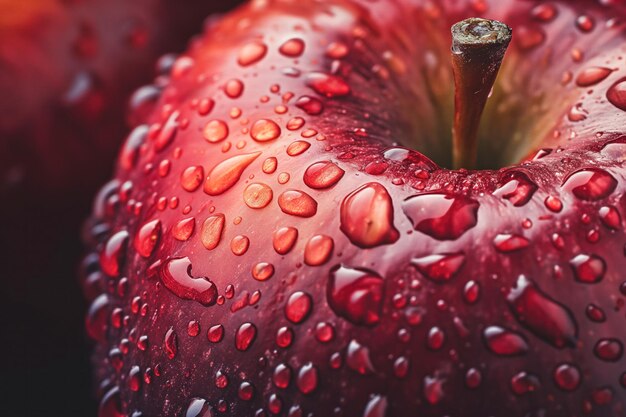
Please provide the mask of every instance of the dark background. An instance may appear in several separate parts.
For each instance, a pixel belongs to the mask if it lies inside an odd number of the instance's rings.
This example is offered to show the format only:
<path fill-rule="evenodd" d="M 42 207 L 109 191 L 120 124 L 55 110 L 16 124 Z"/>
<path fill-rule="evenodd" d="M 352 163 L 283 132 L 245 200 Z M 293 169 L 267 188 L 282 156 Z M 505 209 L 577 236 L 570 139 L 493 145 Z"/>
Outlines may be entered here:
<path fill-rule="evenodd" d="M 79 283 L 78 272 L 84 250 L 80 238 L 82 224 L 89 214 L 92 200 L 97 190 L 111 175 L 114 163 L 112 155 L 98 155 L 101 165 L 109 168 L 88 173 L 75 170 L 82 182 L 71 191 L 45 188 L 45 181 L 32 180 L 7 188 L 0 188 L 0 416 L 76 416 L 89 417 L 98 415 L 89 360 L 90 344 L 84 330 L 84 318 L 86 307 Z M 194 6 L 189 2 L 175 0 L 177 6 L 224 12 L 244 0 L 193 0 Z M 202 21 L 207 14 L 196 9 L 195 23 L 180 28 L 190 34 L 200 32 Z M 17 141 L 37 151 L 31 137 L 22 137 Z M 155 74 L 147 73 L 136 87 L 149 82 Z M 8 139 L 0 130 L 0 141 Z M 183 51 L 185 44 L 180 44 L 178 50 Z M 172 52 L 169 48 L 158 53 Z M 46 155 L 35 155 L 42 159 Z"/>

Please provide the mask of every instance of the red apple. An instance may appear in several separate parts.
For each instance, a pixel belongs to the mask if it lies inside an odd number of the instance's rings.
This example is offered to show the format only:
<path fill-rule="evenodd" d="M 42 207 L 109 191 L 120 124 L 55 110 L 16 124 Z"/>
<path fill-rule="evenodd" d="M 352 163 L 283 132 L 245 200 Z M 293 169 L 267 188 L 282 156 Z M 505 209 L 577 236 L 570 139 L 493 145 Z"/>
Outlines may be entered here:
<path fill-rule="evenodd" d="M 91 304 L 87 318 L 88 333 L 96 340 L 94 366 L 101 393 L 100 416 L 388 416 L 624 416 L 626 411 L 626 360 L 623 353 L 624 338 L 626 168 L 626 72 L 623 65 L 626 9 L 616 2 L 430 1 L 253 1 L 204 33 L 174 65 L 171 79 L 153 113 L 132 132 L 120 153 L 117 173 L 98 195 L 85 235 L 92 252 L 84 287 Z M 470 16 L 496 19 L 513 27 L 513 38 L 481 121 L 476 169 L 451 169 L 454 82 L 450 52 L 450 26 Z M 479 70 L 456 73 L 463 86 L 482 81 Z M 458 100 L 455 135 L 465 136 L 458 114 L 471 105 L 471 97 Z"/>

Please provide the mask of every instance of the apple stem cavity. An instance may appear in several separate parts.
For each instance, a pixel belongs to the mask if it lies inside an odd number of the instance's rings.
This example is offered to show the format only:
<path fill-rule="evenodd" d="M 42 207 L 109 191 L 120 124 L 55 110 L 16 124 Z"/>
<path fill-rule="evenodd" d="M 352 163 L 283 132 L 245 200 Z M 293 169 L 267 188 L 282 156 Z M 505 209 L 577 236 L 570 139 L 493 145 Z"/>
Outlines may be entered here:
<path fill-rule="evenodd" d="M 453 25 L 451 29 L 452 35 L 451 54 L 455 85 L 455 111 L 452 135 L 453 139 L 453 164 L 456 169 L 463 168 L 472 169 L 477 165 L 478 131 L 481 117 L 512 35 L 512 29 L 505 24 L 498 21 L 479 18 L 469 18 Z"/>

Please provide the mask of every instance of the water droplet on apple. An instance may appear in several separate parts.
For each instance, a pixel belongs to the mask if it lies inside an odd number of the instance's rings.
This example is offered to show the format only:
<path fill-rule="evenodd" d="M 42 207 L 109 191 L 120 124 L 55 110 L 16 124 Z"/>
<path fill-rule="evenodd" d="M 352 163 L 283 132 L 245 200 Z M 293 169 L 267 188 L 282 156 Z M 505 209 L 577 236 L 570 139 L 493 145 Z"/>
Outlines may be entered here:
<path fill-rule="evenodd" d="M 492 194 L 496 196 L 507 200 L 516 207 L 520 207 L 528 203 L 538 188 L 536 184 L 530 180 L 526 174 L 515 171 L 513 172 L 507 172 L 500 181 L 502 185 Z"/>
<path fill-rule="evenodd" d="M 257 330 L 255 326 L 251 323 L 247 322 L 242 324 L 237 330 L 235 338 L 235 345 L 236 349 L 240 351 L 244 351 L 248 350 L 251 345 L 254 341 L 257 334 Z"/>
<path fill-rule="evenodd" d="M 207 338 L 210 342 L 214 343 L 218 343 L 219 342 L 223 339 L 224 333 L 224 328 L 222 325 L 218 324 L 210 327 L 207 332 Z"/>
<path fill-rule="evenodd" d="M 576 79 L 576 84 L 581 87 L 587 87 L 595 85 L 599 83 L 608 77 L 612 72 L 612 70 L 608 68 L 593 66 L 585 69 L 579 73 Z"/>
<path fill-rule="evenodd" d="M 175 239 L 181 241 L 186 241 L 190 238 L 193 233 L 195 229 L 195 218 L 191 217 L 186 219 L 181 220 L 175 224 L 172 228 L 172 234 Z"/>
<path fill-rule="evenodd" d="M 336 266 L 331 271 L 327 289 L 327 302 L 335 314 L 357 325 L 374 326 L 381 320 L 384 286 L 384 282 L 381 276 L 372 271 L 359 268 L 351 268 L 344 266 Z"/>
<path fill-rule="evenodd" d="M 346 355 L 346 365 L 352 370 L 362 375 L 367 375 L 376 372 L 370 358 L 370 350 L 354 339 L 349 342 Z"/>
<path fill-rule="evenodd" d="M 176 357 L 178 350 L 178 342 L 177 335 L 173 327 L 170 327 L 165 335 L 164 342 L 164 349 L 168 359 L 172 360 Z"/>
<path fill-rule="evenodd" d="M 299 370 L 296 380 L 296 384 L 300 392 L 306 395 L 311 393 L 317 388 L 318 382 L 318 372 L 316 367 L 310 362 L 303 365 Z"/>
<path fill-rule="evenodd" d="M 367 404 L 363 413 L 362 417 L 386 417 L 387 409 L 388 405 L 387 398 L 383 396 L 379 395 L 373 395 L 369 400 Z"/>
<path fill-rule="evenodd" d="M 288 253 L 293 247 L 297 241 L 298 233 L 297 229 L 293 227 L 282 227 L 273 232 L 273 246 L 275 251 L 279 254 L 284 255 Z"/>
<path fill-rule="evenodd" d="M 139 229 L 135 236 L 134 245 L 135 250 L 142 256 L 147 258 L 151 256 L 156 246 L 161 235 L 162 228 L 160 220 L 156 219 L 146 223 L 142 226 Z"/>
<path fill-rule="evenodd" d="M 522 335 L 511 330 L 496 326 L 489 326 L 483 331 L 483 336 L 488 349 L 493 353 L 500 356 L 517 356 L 522 355 L 528 352 L 529 348 L 528 344 Z"/>
<path fill-rule="evenodd" d="M 201 241 L 204 247 L 208 250 L 212 250 L 216 248 L 219 244 L 221 240 L 222 235 L 224 228 L 225 220 L 225 216 L 220 213 L 207 217 L 203 223 L 201 231 Z"/>
<path fill-rule="evenodd" d="M 243 195 L 244 201 L 247 206 L 254 209 L 260 209 L 268 206 L 273 198 L 273 193 L 271 188 L 267 185 L 262 183 L 250 183 L 245 189 Z"/>
<path fill-rule="evenodd" d="M 306 113 L 310 115 L 319 115 L 324 111 L 324 107 L 321 101 L 315 98 L 306 95 L 301 97 L 296 101 L 295 105 Z"/>
<path fill-rule="evenodd" d="M 278 199 L 279 206 L 284 213 L 295 216 L 308 218 L 314 216 L 317 212 L 317 202 L 309 195 L 300 190 L 289 189 L 281 194 Z"/>
<path fill-rule="evenodd" d="M 594 349 L 594 354 L 600 359 L 604 361 L 611 362 L 617 362 L 622 358 L 623 354 L 623 346 L 622 342 L 618 339 L 614 338 L 602 338 L 595 344 Z"/>
<path fill-rule="evenodd" d="M 160 275 L 161 280 L 166 288 L 178 297 L 184 300 L 190 300 L 195 301 L 203 305 L 208 306 L 215 304 L 217 297 L 217 288 L 214 283 L 206 277 L 193 277 L 191 274 L 192 264 L 188 257 L 170 259 L 162 269 Z"/>
<path fill-rule="evenodd" d="M 337 165 L 329 161 L 322 161 L 311 164 L 306 170 L 303 177 L 304 183 L 309 187 L 313 189 L 323 189 L 328 188 L 336 184 L 344 175 L 345 171 L 337 166 Z"/>
<path fill-rule="evenodd" d="M 456 240 L 467 231 L 476 225 L 479 205 L 476 201 L 464 196 L 456 196 L 434 193 L 432 194 L 422 194 L 410 197 L 403 202 L 402 207 L 405 214 L 411 221 L 415 230 L 419 231 L 439 240 Z"/>
<path fill-rule="evenodd" d="M 231 241 L 231 250 L 235 256 L 241 256 L 246 253 L 250 245 L 250 241 L 248 237 L 241 235 L 239 235 L 234 237 Z"/>
<path fill-rule="evenodd" d="M 319 94 L 329 98 L 347 96 L 351 91 L 350 87 L 344 79 L 337 76 L 318 72 L 314 72 L 307 75 L 305 84 Z"/>
<path fill-rule="evenodd" d="M 626 111 L 626 77 L 624 77 L 615 82 L 607 91 L 606 96 L 610 103 L 612 103 L 616 107 L 622 110 Z"/>
<path fill-rule="evenodd" d="M 256 141 L 261 142 L 266 142 L 274 140 L 278 138 L 281 134 L 281 129 L 276 122 L 268 119 L 260 119 L 255 122 L 252 126 L 250 130 L 250 134 L 252 138 Z"/>
<path fill-rule="evenodd" d="M 578 330 L 576 322 L 571 312 L 564 306 L 554 300 L 540 290 L 536 285 L 523 275 L 519 275 L 515 288 L 511 288 L 507 296 L 507 300 L 513 314 L 519 322 L 538 337 L 559 349 L 567 346 L 575 347 L 578 335 Z"/>
<path fill-rule="evenodd" d="M 564 182 L 563 187 L 564 189 L 573 193 L 579 199 L 590 201 L 596 201 L 608 197 L 615 189 L 617 185 L 617 180 L 606 171 L 596 168 L 587 168 L 573 173 L 568 176 Z"/>
<path fill-rule="evenodd" d="M 309 142 L 305 141 L 298 140 L 291 143 L 287 148 L 286 153 L 290 156 L 294 157 L 300 155 L 306 151 L 311 146 Z"/>
<path fill-rule="evenodd" d="M 312 266 L 318 266 L 327 262 L 332 254 L 334 246 L 334 242 L 331 237 L 324 235 L 315 235 L 306 243 L 304 254 L 304 260 L 307 265 Z"/>
<path fill-rule="evenodd" d="M 220 195 L 235 185 L 239 180 L 244 171 L 262 152 L 255 152 L 253 153 L 237 155 L 227 159 L 217 164 L 209 173 L 204 184 L 204 192 L 212 196 Z"/>
<path fill-rule="evenodd" d="M 392 199 L 385 187 L 378 183 L 372 182 L 362 186 L 345 197 L 341 204 L 340 213 L 341 230 L 350 240 L 354 244 L 362 248 L 371 248 L 381 245 L 393 243 L 399 239 L 399 233 L 394 226 L 394 215 Z"/>
<path fill-rule="evenodd" d="M 465 261 L 465 255 L 460 252 L 459 253 L 441 254 L 435 254 L 413 259 L 411 260 L 411 264 L 415 266 L 418 270 L 428 278 L 436 282 L 446 282 L 456 275 L 463 265 Z"/>
<path fill-rule="evenodd" d="M 564 391 L 575 391 L 579 387 L 581 380 L 581 374 L 579 370 L 575 365 L 565 363 L 558 366 L 555 370 L 553 375 L 555 383 L 558 387 Z"/>
<path fill-rule="evenodd" d="M 528 247 L 530 243 L 528 239 L 522 236 L 513 234 L 498 234 L 494 239 L 493 243 L 497 250 L 504 253 L 514 252 Z"/>
<path fill-rule="evenodd" d="M 116 277 L 120 275 L 120 270 L 125 260 L 127 247 L 129 238 L 129 235 L 127 231 L 119 231 L 110 237 L 107 241 L 100 255 L 100 262 L 103 272 L 112 277 Z"/>
<path fill-rule="evenodd" d="M 537 390 L 540 388 L 541 384 L 538 378 L 534 375 L 528 373 L 524 371 L 518 373 L 511 378 L 511 388 L 516 395 L 520 396 Z"/>
<path fill-rule="evenodd" d="M 205 399 L 199 398 L 193 398 L 190 402 L 185 412 L 185 417 L 212 417 L 214 416 L 212 407 L 210 405 Z"/>
<path fill-rule="evenodd" d="M 254 41 L 245 45 L 239 52 L 238 58 L 237 60 L 238 64 L 245 67 L 256 63 L 263 59 L 267 52 L 267 46 L 263 42 L 259 41 Z"/>
<path fill-rule="evenodd" d="M 293 58 L 301 56 L 304 51 L 305 47 L 305 43 L 302 39 L 296 38 L 292 38 L 283 43 L 279 48 L 279 52 L 283 55 L 289 57 L 293 57 Z"/>
<path fill-rule="evenodd" d="M 203 129 L 203 136 L 208 142 L 213 143 L 217 143 L 222 141 L 226 139 L 229 134 L 229 130 L 228 126 L 224 121 L 220 120 L 212 120 L 207 122 Z"/>
<path fill-rule="evenodd" d="M 606 271 L 606 262 L 600 257 L 596 255 L 580 254 L 569 260 L 573 270 L 575 278 L 580 282 L 588 284 L 594 284 L 600 282 L 603 278 Z"/>
<path fill-rule="evenodd" d="M 253 266 L 252 270 L 252 274 L 253 278 L 259 281 L 265 281 L 269 279 L 273 276 L 274 272 L 274 267 L 272 264 L 265 262 L 259 262 Z"/>
<path fill-rule="evenodd" d="M 302 323 L 309 315 L 311 311 L 313 303 L 310 295 L 301 291 L 296 291 L 288 299 L 284 309 L 285 317 L 291 322 L 295 324 Z"/>

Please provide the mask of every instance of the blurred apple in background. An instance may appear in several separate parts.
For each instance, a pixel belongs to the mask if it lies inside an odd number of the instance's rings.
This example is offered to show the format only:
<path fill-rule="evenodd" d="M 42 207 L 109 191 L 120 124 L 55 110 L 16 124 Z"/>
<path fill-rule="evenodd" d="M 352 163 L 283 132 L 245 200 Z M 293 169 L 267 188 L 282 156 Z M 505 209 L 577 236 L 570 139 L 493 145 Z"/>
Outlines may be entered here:
<path fill-rule="evenodd" d="M 115 153 L 128 128 L 126 119 L 128 98 L 135 89 L 154 78 L 155 73 L 168 71 L 173 56 L 164 54 L 183 50 L 192 34 L 200 32 L 206 17 L 213 13 L 226 11 L 237 4 L 238 0 L 134 0 L 0 0 L 0 217 L 3 223 L 0 235 L 0 258 L 3 280 L 2 340 L 3 376 L 7 382 L 0 405 L 0 414 L 41 415 L 95 415 L 95 407 L 89 400 L 90 381 L 82 333 L 82 302 L 74 276 L 81 250 L 77 237 L 94 191 L 110 174 Z M 151 101 L 150 88 L 141 89 L 133 98 L 134 111 L 139 112 Z"/>

